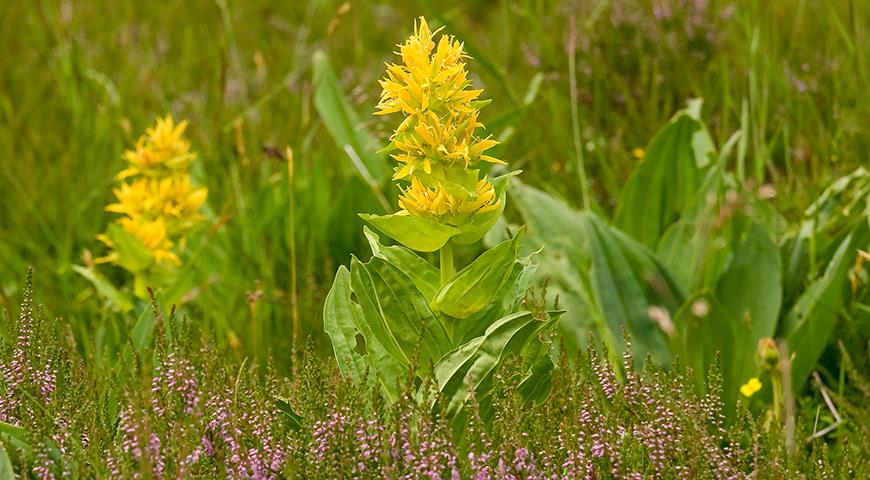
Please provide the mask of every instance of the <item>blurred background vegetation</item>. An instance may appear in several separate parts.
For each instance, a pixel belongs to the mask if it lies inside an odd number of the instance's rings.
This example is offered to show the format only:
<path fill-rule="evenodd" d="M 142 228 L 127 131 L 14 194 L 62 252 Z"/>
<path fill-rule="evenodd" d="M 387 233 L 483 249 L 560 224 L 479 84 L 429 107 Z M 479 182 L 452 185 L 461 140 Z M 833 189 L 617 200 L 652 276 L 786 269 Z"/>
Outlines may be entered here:
<path fill-rule="evenodd" d="M 239 355 L 265 359 L 270 350 L 283 370 L 292 351 L 292 277 L 297 277 L 297 310 L 306 336 L 328 351 L 320 320 L 323 299 L 338 265 L 365 248 L 357 212 L 383 212 L 382 195 L 394 209 L 395 188 L 361 174 L 351 157 L 356 153 L 387 168 L 389 162 L 376 154 L 393 128 L 391 120 L 372 116 L 380 91 L 377 81 L 419 14 L 465 41 L 474 81 L 494 101 L 481 115 L 490 132 L 502 142 L 495 155 L 524 171 L 521 180 L 582 206 L 581 164 L 589 178 L 591 209 L 610 215 L 621 188 L 654 132 L 691 98 L 704 98 L 703 116 L 720 146 L 740 127 L 746 133 L 735 160 L 748 178 L 774 187 L 776 208 L 794 220 L 832 179 L 865 163 L 870 144 L 869 7 L 864 1 L 754 0 L 531 0 L 436 2 L 428 0 L 379 2 L 312 0 L 287 2 L 216 0 L 157 2 L 62 1 L 4 2 L 0 9 L 0 288 L 0 308 L 11 310 L 19 298 L 28 264 L 36 267 L 35 287 L 53 315 L 66 317 L 85 356 L 101 357 L 105 345 L 124 345 L 127 331 L 149 310 L 144 304 L 134 313 L 116 313 L 72 267 L 91 264 L 105 249 L 95 238 L 113 217 L 103 209 L 111 200 L 115 174 L 123 168 L 122 153 L 155 118 L 169 113 L 190 121 L 188 134 L 199 156 L 194 179 L 209 188 L 208 226 L 189 242 L 181 274 L 188 278 L 178 309 L 228 342 Z M 119 286 L 130 280 L 122 270 L 101 265 L 100 271 Z M 291 180 L 284 150 L 293 148 L 295 173 Z M 349 132 L 359 152 L 342 149 Z M 356 128 L 347 106 L 356 111 L 364 129 Z"/>

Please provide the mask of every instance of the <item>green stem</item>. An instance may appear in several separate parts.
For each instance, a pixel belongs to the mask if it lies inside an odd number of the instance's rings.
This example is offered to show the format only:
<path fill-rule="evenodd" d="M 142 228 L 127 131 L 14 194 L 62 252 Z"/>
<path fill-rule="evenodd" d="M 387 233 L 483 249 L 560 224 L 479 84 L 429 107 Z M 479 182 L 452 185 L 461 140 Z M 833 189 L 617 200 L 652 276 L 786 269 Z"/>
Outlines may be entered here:
<path fill-rule="evenodd" d="M 440 263 L 441 285 L 444 286 L 447 282 L 455 274 L 453 248 L 452 244 L 449 240 L 440 250 Z"/>
<path fill-rule="evenodd" d="M 779 373 L 773 372 L 771 376 L 773 391 L 773 398 L 774 416 L 776 421 L 779 422 L 781 418 L 782 414 L 783 393 L 782 390 L 782 380 Z"/>

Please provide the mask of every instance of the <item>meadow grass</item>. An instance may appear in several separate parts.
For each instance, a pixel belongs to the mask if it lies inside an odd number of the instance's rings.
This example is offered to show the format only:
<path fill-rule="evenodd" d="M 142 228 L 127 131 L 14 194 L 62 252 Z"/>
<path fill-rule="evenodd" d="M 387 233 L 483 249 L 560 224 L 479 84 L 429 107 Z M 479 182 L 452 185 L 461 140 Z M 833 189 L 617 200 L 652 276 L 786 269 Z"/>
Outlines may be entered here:
<path fill-rule="evenodd" d="M 358 213 L 390 213 L 396 209 L 397 188 L 359 167 L 390 166 L 379 152 L 396 125 L 374 114 L 383 68 L 419 14 L 459 38 L 472 58 L 471 78 L 493 101 L 480 117 L 500 144 L 492 151 L 522 173 L 523 182 L 609 219 L 631 172 L 643 161 L 648 140 L 692 98 L 703 98 L 702 114 L 717 146 L 742 131 L 726 167 L 747 185 L 773 193 L 771 203 L 788 221 L 796 221 L 832 180 L 865 164 L 870 142 L 868 89 L 870 85 L 870 9 L 860 0 L 766 2 L 759 0 L 565 0 L 361 2 L 310 0 L 291 2 L 201 0 L 160 6 L 146 2 L 64 1 L 5 2 L 0 7 L 0 309 L 15 312 L 24 293 L 29 265 L 48 319 L 65 352 L 56 354 L 82 388 L 100 400 L 86 408 L 106 415 L 87 427 L 96 440 L 72 455 L 86 476 L 113 473 L 104 454 L 120 434 L 119 417 L 147 438 L 149 418 L 124 418 L 123 406 L 143 405 L 165 354 L 174 348 L 197 350 L 181 352 L 216 399 L 231 395 L 240 422 L 268 417 L 284 469 L 343 475 L 355 468 L 341 457 L 360 443 L 341 436 L 320 466 L 293 442 L 311 442 L 319 420 L 345 415 L 398 431 L 413 416 L 438 433 L 447 428 L 428 412 L 402 413 L 412 402 L 398 404 L 388 420 L 370 416 L 380 405 L 350 401 L 353 396 L 375 397 L 335 376 L 329 340 L 323 333 L 322 308 L 335 272 L 352 255 L 369 256 Z M 96 238 L 116 216 L 105 211 L 126 151 L 155 117 L 170 114 L 190 122 L 187 135 L 199 157 L 191 172 L 196 183 L 209 189 L 205 227 L 190 237 L 179 274 L 185 280 L 180 296 L 157 288 L 155 304 L 141 299 L 126 313 L 112 307 L 74 267 L 95 267 L 114 284 L 131 290 L 127 272 L 94 262 L 107 251 Z M 763 418 L 748 414 L 725 435 L 740 436 L 741 451 L 722 450 L 741 472 L 759 471 L 753 462 L 767 462 L 769 479 L 802 473 L 851 475 L 867 448 L 864 358 L 850 362 L 842 345 L 830 344 L 825 353 L 843 350 L 844 366 L 825 373 L 823 382 L 839 381 L 830 393 L 849 418 L 840 429 L 794 454 L 784 447 L 784 438 L 803 438 L 817 431 L 813 416 L 833 422 L 814 382 L 797 396 L 797 435 L 765 427 Z M 549 462 L 566 462 L 575 452 L 544 431 L 567 409 L 581 416 L 576 394 L 597 388 L 573 366 L 561 370 L 548 411 L 524 410 L 519 420 L 508 419 L 514 399 L 508 387 L 495 418 L 534 434 L 538 451 L 559 451 Z M 488 441 L 512 451 L 452 444 L 454 436 L 439 435 L 438 451 L 465 455 L 457 461 L 462 475 L 513 461 L 523 443 L 505 429 Z M 647 462 L 650 446 L 627 446 L 629 462 L 651 475 L 680 476 Z M 335 390 L 328 403 L 280 409 L 272 396 L 297 399 Z M 126 476 L 155 466 L 135 458 L 119 442 L 115 453 Z M 192 454 L 202 441 L 193 434 L 173 439 L 171 458 Z M 701 435 L 682 438 L 687 448 L 724 449 L 725 439 Z M 648 428 L 627 410 L 603 419 L 613 428 Z M 384 444 L 373 477 L 400 463 Z M 841 340 L 854 352 L 866 349 L 866 333 L 851 332 Z M 82 398 L 58 386 L 58 415 Z M 718 419 L 699 411 L 676 422 L 685 427 Z M 7 322 L 0 331 L 4 345 L 16 344 L 16 322 Z M 242 408 L 235 400 L 248 381 L 253 403 Z M 663 373 L 655 381 L 671 388 L 685 379 Z M 476 257 L 478 246 L 457 250 L 460 263 Z M 610 413 L 610 398 L 596 390 L 598 408 Z M 706 399 L 690 397 L 682 407 L 701 410 Z M 58 424 L 32 425 L 46 439 Z M 219 404 L 202 405 L 203 416 L 218 414 Z M 471 451 L 488 456 L 479 466 L 466 456 Z M 507 220 L 519 220 L 519 213 L 508 203 Z M 273 445 L 256 437 L 245 437 L 249 445 Z M 198 473 L 208 477 L 224 456 Z M 138 358 L 154 344 L 155 360 Z M 603 472 L 612 467 L 610 458 L 594 465 Z M 688 456 L 664 456 L 683 466 Z M 600 444 L 613 448 L 619 434 Z M 307 348 L 309 364 L 298 361 Z"/>
<path fill-rule="evenodd" d="M 428 1 L 375 5 L 355 2 L 341 15 L 339 2 L 313 1 L 275 5 L 265 2 L 200 1 L 158 8 L 144 4 L 105 2 L 14 2 L 0 7 L 0 37 L 7 53 L 0 60 L 0 102 L 4 128 L 0 129 L 0 263 L 0 297 L 8 308 L 21 286 L 21 273 L 31 264 L 52 281 L 39 285 L 54 313 L 65 316 L 89 345 L 100 326 L 123 321 L 100 308 L 102 302 L 71 268 L 103 253 L 94 238 L 113 216 L 101 210 L 110 200 L 113 175 L 122 167 L 121 153 L 156 115 L 170 112 L 191 121 L 190 137 L 201 158 L 195 178 L 210 189 L 208 211 L 212 225 L 190 249 L 189 269 L 196 270 L 196 284 L 182 308 L 195 312 L 223 338 L 237 337 L 242 351 L 290 351 L 286 322 L 290 306 L 291 269 L 297 271 L 298 309 L 307 333 L 317 332 L 324 291 L 337 264 L 362 247 L 355 212 L 384 210 L 374 198 L 359 193 L 367 189 L 321 122 L 315 104 L 311 61 L 315 49 L 327 52 L 347 97 L 379 143 L 391 128 L 372 115 L 379 75 L 410 19 L 421 12 L 459 36 L 477 63 L 474 76 L 495 100 L 483 119 L 501 143 L 497 153 L 525 171 L 523 180 L 559 194 L 575 205 L 583 204 L 579 161 L 584 164 L 592 208 L 608 213 L 637 158 L 632 154 L 688 98 L 703 97 L 705 115 L 719 144 L 741 126 L 746 132 L 736 161 L 743 176 L 774 184 L 780 209 L 798 213 L 831 177 L 859 165 L 868 146 L 868 103 L 861 100 L 868 85 L 868 10 L 858 2 L 695 2 L 555 1 L 471 2 L 447 7 Z M 295 218 L 290 218 L 287 167 L 279 155 L 287 145 L 295 151 Z M 290 222 L 295 226 L 296 265 L 290 266 Z M 573 117 L 569 97 L 577 100 Z M 108 272 L 119 282 L 121 272 Z"/>

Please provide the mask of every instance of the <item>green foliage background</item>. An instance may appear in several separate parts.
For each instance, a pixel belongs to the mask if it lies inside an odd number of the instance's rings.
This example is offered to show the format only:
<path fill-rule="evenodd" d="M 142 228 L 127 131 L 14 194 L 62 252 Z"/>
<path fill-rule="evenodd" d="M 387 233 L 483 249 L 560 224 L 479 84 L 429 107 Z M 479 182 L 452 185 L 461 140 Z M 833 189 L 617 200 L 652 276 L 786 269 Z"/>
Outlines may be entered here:
<path fill-rule="evenodd" d="M 496 155 L 523 171 L 522 182 L 561 197 L 574 208 L 583 206 L 581 164 L 585 164 L 591 210 L 611 217 L 625 182 L 640 161 L 633 155 L 689 98 L 704 97 L 703 112 L 715 144 L 722 145 L 738 127 L 746 132 L 730 165 L 758 183 L 772 183 L 778 210 L 794 221 L 832 179 L 865 163 L 870 142 L 868 88 L 870 84 L 870 9 L 862 1 L 712 1 L 707 2 L 626 0 L 592 1 L 351 2 L 347 14 L 337 15 L 342 2 L 313 0 L 293 2 L 201 0 L 188 2 L 4 2 L 0 9 L 0 290 L 0 303 L 11 310 L 22 289 L 27 265 L 36 267 L 36 289 L 54 314 L 68 319 L 83 354 L 99 359 L 105 345 L 117 346 L 151 314 L 145 306 L 126 315 L 113 312 L 74 268 L 103 253 L 95 237 L 112 218 L 102 209 L 110 200 L 113 177 L 122 167 L 121 153 L 158 114 L 190 119 L 189 135 L 200 158 L 195 178 L 209 189 L 208 212 L 212 226 L 190 242 L 183 273 L 188 280 L 181 292 L 158 292 L 158 297 L 181 298 L 179 309 L 235 347 L 236 354 L 262 360 L 273 351 L 280 369 L 290 369 L 291 270 L 296 269 L 303 331 L 328 353 L 321 317 L 323 300 L 339 264 L 368 249 L 357 212 L 382 213 L 395 203 L 395 190 L 376 178 L 390 166 L 374 152 L 385 143 L 392 125 L 372 116 L 385 61 L 393 61 L 394 45 L 404 39 L 415 17 L 422 14 L 465 41 L 475 82 L 494 100 L 481 119 L 502 143 Z M 295 151 L 295 188 L 289 189 L 288 168 L 280 154 L 288 144 Z M 351 144 L 370 174 L 364 175 L 340 145 Z M 103 268 L 112 282 L 124 283 L 124 272 Z M 473 259 L 476 249 L 459 250 L 460 259 Z M 293 241 L 297 250 L 295 267 L 290 254 Z M 295 203 L 295 217 L 290 215 L 291 194 Z"/>

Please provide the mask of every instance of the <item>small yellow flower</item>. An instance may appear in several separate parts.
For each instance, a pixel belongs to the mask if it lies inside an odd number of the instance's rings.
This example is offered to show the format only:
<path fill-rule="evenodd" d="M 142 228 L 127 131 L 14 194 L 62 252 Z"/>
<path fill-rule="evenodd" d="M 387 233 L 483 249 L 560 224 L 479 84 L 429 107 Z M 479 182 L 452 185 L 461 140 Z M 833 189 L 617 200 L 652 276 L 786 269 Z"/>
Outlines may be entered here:
<path fill-rule="evenodd" d="M 754 378 L 749 379 L 745 384 L 740 387 L 740 393 L 746 397 L 750 397 L 756 393 L 762 388 L 762 384 L 757 377 L 752 377 Z"/>
<path fill-rule="evenodd" d="M 632 150 L 632 154 L 636 159 L 641 160 L 645 158 L 646 153 L 644 149 L 637 147 L 639 148 L 635 148 Z"/>

